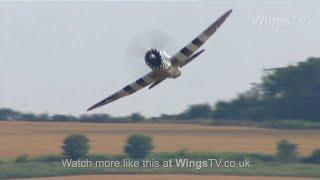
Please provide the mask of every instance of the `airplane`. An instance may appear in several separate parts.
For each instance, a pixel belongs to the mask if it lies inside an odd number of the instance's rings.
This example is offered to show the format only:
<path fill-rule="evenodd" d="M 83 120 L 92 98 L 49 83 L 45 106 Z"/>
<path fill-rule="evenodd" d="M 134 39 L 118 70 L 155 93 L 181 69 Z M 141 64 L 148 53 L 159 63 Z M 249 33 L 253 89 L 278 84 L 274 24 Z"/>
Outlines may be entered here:
<path fill-rule="evenodd" d="M 175 54 L 173 56 L 169 56 L 164 50 L 150 49 L 147 51 L 144 58 L 146 63 L 151 69 L 152 71 L 148 73 L 134 82 L 126 86 L 122 89 L 111 95 L 87 109 L 89 111 L 107 104 L 112 102 L 118 99 L 131 94 L 149 85 L 149 89 L 154 87 L 163 81 L 168 78 L 178 78 L 181 74 L 181 68 L 192 61 L 197 57 L 204 52 L 204 49 L 197 51 L 216 31 L 226 19 L 232 12 L 232 8 L 226 12 L 199 35 L 188 44 Z"/>

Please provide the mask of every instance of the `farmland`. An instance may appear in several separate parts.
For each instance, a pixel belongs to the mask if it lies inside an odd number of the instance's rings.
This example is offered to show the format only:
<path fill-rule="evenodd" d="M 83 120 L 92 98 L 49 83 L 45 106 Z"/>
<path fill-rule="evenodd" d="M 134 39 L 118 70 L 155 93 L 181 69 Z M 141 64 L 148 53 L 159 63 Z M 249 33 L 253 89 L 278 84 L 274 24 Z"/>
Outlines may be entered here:
<path fill-rule="evenodd" d="M 253 179 L 257 178 L 266 180 L 281 179 L 285 180 L 295 178 L 285 178 L 288 176 L 300 178 L 301 177 L 320 177 L 319 165 L 296 162 L 290 163 L 283 163 L 274 159 L 276 151 L 276 143 L 283 139 L 298 144 L 300 155 L 305 156 L 315 149 L 320 147 L 318 139 L 320 130 L 281 130 L 246 127 L 224 126 L 206 126 L 186 124 L 129 123 L 131 124 L 109 123 L 42 122 L 9 121 L 0 121 L 0 144 L 0 178 L 14 178 L 56 176 L 68 176 L 66 177 L 52 177 L 52 179 L 77 179 L 81 178 L 100 179 L 108 178 L 115 179 L 185 179 L 191 179 L 195 177 L 199 179 Z M 188 167 L 184 168 L 175 167 L 171 168 L 106 168 L 96 167 L 80 168 L 63 168 L 60 161 L 61 146 L 64 139 L 71 134 L 85 134 L 90 140 L 91 145 L 90 158 L 112 159 L 123 155 L 123 149 L 127 136 L 135 133 L 140 133 L 150 135 L 154 138 L 155 152 L 149 156 L 153 159 L 159 159 L 176 158 L 179 153 L 173 153 L 184 149 L 188 151 L 188 158 L 200 160 L 207 159 L 211 157 L 222 158 L 228 160 L 248 158 L 254 162 L 250 168 L 207 168 L 197 169 Z M 30 159 L 20 163 L 13 160 L 23 154 L 29 155 Z M 132 177 L 128 174 L 137 174 Z M 276 176 L 274 177 L 261 177 L 263 176 Z"/>
<path fill-rule="evenodd" d="M 276 143 L 282 139 L 286 139 L 299 145 L 299 153 L 303 155 L 307 155 L 313 150 L 320 147 L 320 141 L 317 140 L 320 135 L 320 130 L 281 130 L 245 127 L 219 126 L 206 126 L 182 124 L 163 124 L 141 123 L 136 124 L 84 123 L 39 122 L 4 121 L 0 123 L 0 132 L 1 136 L 0 141 L 0 158 L 12 158 L 22 154 L 26 154 L 33 156 L 52 154 L 56 154 L 61 152 L 61 145 L 64 138 L 70 134 L 79 133 L 87 135 L 90 139 L 92 148 L 91 153 L 106 153 L 111 154 L 122 153 L 125 141 L 128 135 L 135 133 L 140 133 L 152 135 L 155 143 L 155 152 L 171 152 L 186 149 L 189 151 L 202 152 L 245 152 L 249 153 L 253 152 L 274 154 L 276 151 Z"/>

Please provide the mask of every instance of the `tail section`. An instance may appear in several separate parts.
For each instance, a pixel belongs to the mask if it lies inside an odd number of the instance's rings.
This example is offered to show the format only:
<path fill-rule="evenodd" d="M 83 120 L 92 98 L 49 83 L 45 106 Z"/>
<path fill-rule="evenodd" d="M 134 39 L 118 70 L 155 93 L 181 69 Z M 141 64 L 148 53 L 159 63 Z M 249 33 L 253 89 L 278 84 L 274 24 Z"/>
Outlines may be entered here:
<path fill-rule="evenodd" d="M 181 67 L 187 64 L 197 57 L 206 50 L 204 49 L 201 50 L 193 55 L 191 56 L 185 61 L 180 65 Z"/>

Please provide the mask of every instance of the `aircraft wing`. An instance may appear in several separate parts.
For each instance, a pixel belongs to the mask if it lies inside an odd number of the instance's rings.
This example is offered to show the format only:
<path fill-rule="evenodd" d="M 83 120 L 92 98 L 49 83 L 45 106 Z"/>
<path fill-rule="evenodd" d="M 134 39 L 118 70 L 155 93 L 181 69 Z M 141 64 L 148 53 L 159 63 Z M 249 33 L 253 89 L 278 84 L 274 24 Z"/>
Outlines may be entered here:
<path fill-rule="evenodd" d="M 87 111 L 94 109 L 107 104 L 125 96 L 129 95 L 147 86 L 155 81 L 157 81 L 159 78 L 156 72 L 154 71 L 151 72 L 140 78 L 134 82 L 126 86 L 120 90 L 104 99 L 87 109 Z"/>
<path fill-rule="evenodd" d="M 172 55 L 171 61 L 173 64 L 178 65 L 181 67 L 191 61 L 189 60 L 188 62 L 189 57 L 203 45 L 215 32 L 226 19 L 230 14 L 231 14 L 232 10 L 231 8 L 230 10 L 226 12 L 217 20 L 212 24 L 204 31 L 198 36 L 173 56 Z M 185 62 L 188 61 L 187 63 Z"/>

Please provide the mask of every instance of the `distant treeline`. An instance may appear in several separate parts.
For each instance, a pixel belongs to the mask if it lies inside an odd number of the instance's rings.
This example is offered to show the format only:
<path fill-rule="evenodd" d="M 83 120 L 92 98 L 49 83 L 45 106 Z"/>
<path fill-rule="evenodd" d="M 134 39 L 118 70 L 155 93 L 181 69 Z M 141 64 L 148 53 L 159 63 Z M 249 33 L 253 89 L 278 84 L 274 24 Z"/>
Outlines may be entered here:
<path fill-rule="evenodd" d="M 256 84 L 248 91 L 242 94 L 238 95 L 238 97 L 230 101 L 221 101 L 216 104 L 213 113 L 213 117 L 221 119 L 234 119 L 265 120 L 271 119 L 282 120 L 302 120 L 320 121 L 320 58 L 309 58 L 306 62 L 301 62 L 296 65 L 291 65 L 287 67 L 281 68 L 267 69 L 261 83 Z"/>
<path fill-rule="evenodd" d="M 222 121 L 226 121 L 230 120 L 234 121 L 249 120 L 254 121 L 277 120 L 307 120 L 320 122 L 320 58 L 308 58 L 306 62 L 301 62 L 296 65 L 291 65 L 287 67 L 267 69 L 264 70 L 265 74 L 262 79 L 262 83 L 253 83 L 253 87 L 230 101 L 219 101 L 213 106 L 206 104 L 190 105 L 187 110 L 180 114 L 174 115 L 163 115 L 158 119 L 182 119 L 186 120 L 191 119 L 214 119 Z"/>
<path fill-rule="evenodd" d="M 0 120 L 12 120 L 33 121 L 42 121 L 63 122 L 99 122 L 104 123 L 102 122 L 117 123 L 121 123 L 136 122 L 145 120 L 144 116 L 138 113 L 134 113 L 129 116 L 121 117 L 113 117 L 107 114 L 96 114 L 88 115 L 86 114 L 78 116 L 59 114 L 50 115 L 48 114 L 40 114 L 28 113 L 24 113 L 7 108 L 2 108 L 4 109 L 0 109 Z"/>
<path fill-rule="evenodd" d="M 119 123 L 136 122 L 152 120 L 154 121 L 169 120 L 204 120 L 213 119 L 221 121 L 230 121 L 228 120 L 239 121 L 244 120 L 249 121 L 280 120 L 307 120 L 320 122 L 320 58 L 309 58 L 307 61 L 281 68 L 266 69 L 261 83 L 254 83 L 251 89 L 239 95 L 231 101 L 219 101 L 213 106 L 206 104 L 198 104 L 189 106 L 186 110 L 179 114 L 171 115 L 163 114 L 157 117 L 146 118 L 139 113 L 134 113 L 128 116 L 120 117 L 113 117 L 107 114 L 97 114 L 76 116 L 59 114 L 52 115 L 44 114 L 23 113 L 6 108 L 0 110 L 0 120 L 14 120 L 37 121 L 96 122 L 115 122 Z"/>

